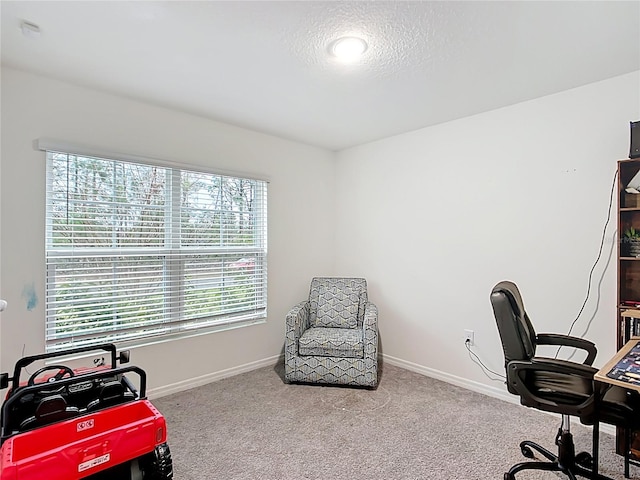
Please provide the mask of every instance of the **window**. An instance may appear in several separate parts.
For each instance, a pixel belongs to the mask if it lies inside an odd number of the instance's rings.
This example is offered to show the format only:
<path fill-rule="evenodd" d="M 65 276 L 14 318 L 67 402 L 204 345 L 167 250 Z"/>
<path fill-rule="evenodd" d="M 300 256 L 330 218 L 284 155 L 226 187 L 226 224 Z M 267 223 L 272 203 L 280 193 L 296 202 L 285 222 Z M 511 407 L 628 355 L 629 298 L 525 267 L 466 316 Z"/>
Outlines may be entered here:
<path fill-rule="evenodd" d="M 169 167 L 47 151 L 46 256 L 46 342 L 48 352 L 106 342 L 145 342 L 154 338 L 210 331 L 232 323 L 252 323 L 266 317 L 267 297 L 266 181 L 204 173 Z"/>

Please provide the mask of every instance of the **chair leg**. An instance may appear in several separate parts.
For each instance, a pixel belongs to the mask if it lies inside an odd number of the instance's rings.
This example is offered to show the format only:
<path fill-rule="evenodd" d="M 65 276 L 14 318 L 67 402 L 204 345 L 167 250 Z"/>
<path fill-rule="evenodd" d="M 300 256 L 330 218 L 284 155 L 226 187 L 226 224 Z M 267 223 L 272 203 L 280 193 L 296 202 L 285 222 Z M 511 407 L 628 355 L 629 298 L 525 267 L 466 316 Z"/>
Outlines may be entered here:
<path fill-rule="evenodd" d="M 557 461 L 558 458 L 556 454 L 555 454 L 538 444 L 529 440 L 525 440 L 520 443 L 521 452 L 525 457 L 530 458 L 534 458 L 533 449 L 549 460 L 553 461 Z"/>
<path fill-rule="evenodd" d="M 556 437 L 556 444 L 558 448 L 558 453 L 554 454 L 540 445 L 530 441 L 524 441 L 519 444 L 523 455 L 528 458 L 534 458 L 533 450 L 540 453 L 549 461 L 545 462 L 528 461 L 514 465 L 504 476 L 504 480 L 515 480 L 516 473 L 523 470 L 535 470 L 556 471 L 564 473 L 569 479 L 574 480 L 578 476 L 594 480 L 612 480 L 611 478 L 599 474 L 597 470 L 599 430 L 597 425 L 594 429 L 593 449 L 594 457 L 585 452 L 575 455 L 575 446 L 570 429 L 568 416 L 563 416 L 563 422 Z M 593 471 L 576 462 L 576 457 L 591 457 L 593 464 Z"/>
<path fill-rule="evenodd" d="M 533 470 L 556 471 L 563 471 L 560 466 L 556 463 L 552 462 L 525 462 L 518 464 L 514 465 L 504 477 L 505 480 L 512 480 L 516 478 L 515 475 L 518 472 L 522 470 Z M 564 472 L 573 480 L 575 480 L 575 475 L 570 472 Z"/>

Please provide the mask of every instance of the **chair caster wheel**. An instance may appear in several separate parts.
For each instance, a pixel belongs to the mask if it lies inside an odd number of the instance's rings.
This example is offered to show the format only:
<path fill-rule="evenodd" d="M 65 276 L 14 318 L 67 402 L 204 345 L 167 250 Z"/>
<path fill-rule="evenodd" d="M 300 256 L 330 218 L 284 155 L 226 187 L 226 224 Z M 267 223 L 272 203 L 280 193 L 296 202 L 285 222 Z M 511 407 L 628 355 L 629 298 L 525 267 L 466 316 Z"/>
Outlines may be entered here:
<path fill-rule="evenodd" d="M 592 469 L 593 465 L 593 459 L 591 455 L 587 452 L 581 452 L 575 455 L 575 463 L 587 469 Z"/>
<path fill-rule="evenodd" d="M 515 476 L 508 472 L 504 474 L 504 479 L 502 480 L 515 480 Z"/>
<path fill-rule="evenodd" d="M 521 446 L 521 452 L 524 457 L 529 458 L 534 458 L 534 455 L 532 449 L 525 445 L 523 446 Z"/>

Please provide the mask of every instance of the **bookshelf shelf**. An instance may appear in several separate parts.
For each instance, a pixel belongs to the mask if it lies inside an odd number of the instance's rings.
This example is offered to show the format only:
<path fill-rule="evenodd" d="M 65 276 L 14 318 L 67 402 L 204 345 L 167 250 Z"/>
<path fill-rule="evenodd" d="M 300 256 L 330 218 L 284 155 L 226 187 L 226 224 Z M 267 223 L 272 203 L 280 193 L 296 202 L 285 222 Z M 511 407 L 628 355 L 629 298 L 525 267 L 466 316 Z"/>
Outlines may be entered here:
<path fill-rule="evenodd" d="M 618 170 L 617 247 L 617 305 L 617 347 L 619 351 L 631 337 L 640 335 L 640 257 L 630 256 L 630 243 L 624 233 L 632 227 L 640 231 L 640 203 L 636 197 L 626 194 L 625 189 L 629 182 L 640 170 L 640 159 L 618 160 Z M 640 431 L 633 431 L 631 449 L 633 460 L 640 460 Z M 625 433 L 624 429 L 617 428 L 617 452 L 621 455 L 624 451 Z"/>

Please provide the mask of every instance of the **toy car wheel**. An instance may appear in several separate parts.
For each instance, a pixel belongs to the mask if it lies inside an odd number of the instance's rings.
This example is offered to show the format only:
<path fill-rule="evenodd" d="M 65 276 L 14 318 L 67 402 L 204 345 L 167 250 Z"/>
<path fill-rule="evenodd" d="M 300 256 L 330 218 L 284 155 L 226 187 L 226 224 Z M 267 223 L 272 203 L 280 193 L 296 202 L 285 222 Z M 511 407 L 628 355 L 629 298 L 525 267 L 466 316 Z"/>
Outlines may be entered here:
<path fill-rule="evenodd" d="M 143 464 L 144 480 L 169 480 L 173 479 L 173 471 L 172 460 L 169 446 L 165 443 L 159 445 L 155 448 L 154 452 L 148 455 Z"/>

